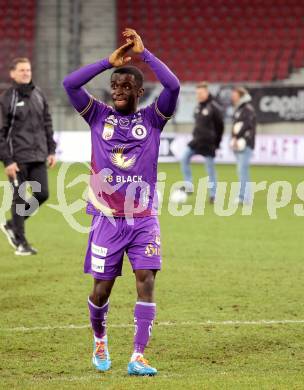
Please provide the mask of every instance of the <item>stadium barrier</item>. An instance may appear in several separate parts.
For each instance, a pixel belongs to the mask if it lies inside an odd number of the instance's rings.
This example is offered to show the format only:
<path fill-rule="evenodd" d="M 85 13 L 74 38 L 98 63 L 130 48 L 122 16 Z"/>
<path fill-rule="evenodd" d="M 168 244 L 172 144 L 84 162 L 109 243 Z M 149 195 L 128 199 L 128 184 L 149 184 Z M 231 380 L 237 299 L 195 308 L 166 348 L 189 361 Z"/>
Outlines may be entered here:
<path fill-rule="evenodd" d="M 304 122 L 304 86 L 297 86 L 279 85 L 275 86 L 255 85 L 245 85 L 252 97 L 252 103 L 256 111 L 258 124 L 266 124 L 283 122 Z M 178 101 L 178 105 L 173 120 L 177 124 L 189 123 L 193 123 L 193 113 L 197 103 L 195 98 L 196 94 L 196 85 L 192 83 L 182 84 Z M 231 119 L 234 109 L 231 103 L 231 93 L 233 85 L 210 84 L 210 90 L 213 95 L 222 106 L 225 113 L 225 117 L 228 121 Z M 161 86 L 155 85 L 147 88 L 144 99 L 141 103 L 141 107 L 151 104 L 157 97 L 161 90 Z"/>
<path fill-rule="evenodd" d="M 256 111 L 258 122 L 263 123 L 294 122 L 300 122 L 304 121 L 304 87 L 288 86 L 273 86 L 269 87 L 259 87 L 249 88 L 249 91 L 252 97 L 252 101 Z"/>
<path fill-rule="evenodd" d="M 252 161 L 253 164 L 271 165 L 304 166 L 304 135 L 268 135 L 258 134 L 256 138 L 256 145 Z M 64 131 L 55 133 L 55 137 L 58 144 L 57 153 L 58 160 L 65 162 L 83 162 L 90 161 L 91 155 L 91 143 L 90 132 L 86 131 Z M 191 134 L 177 134 L 164 132 L 161 136 L 159 162 L 175 162 L 179 161 L 185 147 L 191 138 Z M 222 141 L 221 146 L 217 153 L 216 160 L 218 163 L 229 164 L 235 163 L 235 157 L 229 146 L 230 136 L 225 134 Z M 199 162 L 203 161 L 203 156 L 194 156 L 193 162 Z"/>

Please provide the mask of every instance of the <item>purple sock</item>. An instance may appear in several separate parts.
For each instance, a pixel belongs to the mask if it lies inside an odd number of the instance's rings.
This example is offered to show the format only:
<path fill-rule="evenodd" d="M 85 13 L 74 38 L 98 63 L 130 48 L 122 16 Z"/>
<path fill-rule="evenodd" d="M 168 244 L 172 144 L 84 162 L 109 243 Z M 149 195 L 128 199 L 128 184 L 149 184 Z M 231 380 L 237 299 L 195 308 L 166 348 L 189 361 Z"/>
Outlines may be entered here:
<path fill-rule="evenodd" d="M 137 302 L 135 306 L 134 315 L 135 328 L 134 345 L 134 352 L 143 354 L 146 347 L 149 341 L 151 334 L 153 323 L 156 313 L 156 303 Z"/>
<path fill-rule="evenodd" d="M 90 318 L 92 326 L 94 333 L 97 338 L 102 338 L 106 333 L 106 323 L 107 315 L 109 308 L 109 302 L 107 302 L 104 306 L 100 307 L 99 307 L 95 305 L 88 299 L 88 305 L 90 314 Z"/>

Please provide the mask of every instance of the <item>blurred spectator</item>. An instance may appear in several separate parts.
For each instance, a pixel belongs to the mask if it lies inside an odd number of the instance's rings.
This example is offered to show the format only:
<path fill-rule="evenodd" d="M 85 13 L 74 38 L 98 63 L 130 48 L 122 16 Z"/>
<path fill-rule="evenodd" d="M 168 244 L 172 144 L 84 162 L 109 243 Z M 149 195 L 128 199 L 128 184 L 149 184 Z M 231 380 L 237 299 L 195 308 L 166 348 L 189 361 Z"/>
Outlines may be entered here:
<path fill-rule="evenodd" d="M 185 186 L 182 190 L 189 192 L 193 192 L 192 179 L 190 164 L 191 157 L 197 154 L 203 155 L 205 159 L 205 165 L 209 178 L 209 195 L 210 203 L 214 202 L 216 194 L 217 180 L 214 160 L 216 151 L 219 148 L 224 129 L 224 126 L 222 110 L 209 91 L 208 85 L 205 81 L 197 85 L 196 92 L 196 96 L 198 104 L 194 114 L 195 124 L 193 132 L 193 137 L 187 147 L 181 160 L 181 169 L 184 176 Z"/>
<path fill-rule="evenodd" d="M 255 111 L 251 103 L 251 97 L 246 89 L 241 87 L 237 87 L 232 90 L 231 99 L 235 109 L 233 116 L 232 127 L 232 133 L 231 146 L 236 157 L 238 174 L 239 178 L 240 186 L 239 196 L 236 200 L 237 203 L 250 203 L 251 198 L 249 171 L 250 161 L 255 144 L 256 124 L 256 116 Z"/>

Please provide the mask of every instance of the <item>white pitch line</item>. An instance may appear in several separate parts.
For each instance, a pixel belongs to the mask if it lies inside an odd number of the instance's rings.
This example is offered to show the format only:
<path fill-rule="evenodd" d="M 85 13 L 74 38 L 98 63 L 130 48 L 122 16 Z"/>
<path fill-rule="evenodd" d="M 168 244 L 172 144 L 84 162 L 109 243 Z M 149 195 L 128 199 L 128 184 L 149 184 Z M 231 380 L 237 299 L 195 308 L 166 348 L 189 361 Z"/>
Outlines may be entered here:
<path fill-rule="evenodd" d="M 197 322 L 161 322 L 155 323 L 155 326 L 165 327 L 192 326 L 224 326 L 231 325 L 229 326 L 241 325 L 256 325 L 260 326 L 267 325 L 304 324 L 304 320 L 261 320 L 235 321 L 231 320 L 221 321 L 217 321 L 207 320 L 209 321 Z M 1 328 L 0 327 L 0 332 L 26 332 L 37 331 L 60 330 L 85 329 L 90 328 L 90 324 L 82 325 L 77 325 L 71 324 L 69 325 L 40 326 L 30 327 Z M 133 327 L 133 324 L 110 324 L 109 327 L 112 328 L 126 328 Z"/>
<path fill-rule="evenodd" d="M 52 381 L 53 382 L 85 382 L 95 380 L 101 380 L 101 378 L 106 378 L 99 374 L 89 374 L 85 376 L 73 376 L 69 377 L 68 375 L 55 377 L 48 378 L 48 382 Z M 179 378 L 183 376 L 182 374 L 176 373 L 161 373 L 161 378 L 164 379 Z M 118 372 L 117 368 L 115 374 L 118 374 L 120 371 L 120 374 L 125 376 L 125 371 L 121 368 Z M 44 382 L 43 379 L 36 379 L 32 382 L 38 384 Z M 195 377 L 197 378 L 202 376 L 203 372 L 200 376 L 200 374 L 193 374 L 192 373 L 191 378 Z"/>

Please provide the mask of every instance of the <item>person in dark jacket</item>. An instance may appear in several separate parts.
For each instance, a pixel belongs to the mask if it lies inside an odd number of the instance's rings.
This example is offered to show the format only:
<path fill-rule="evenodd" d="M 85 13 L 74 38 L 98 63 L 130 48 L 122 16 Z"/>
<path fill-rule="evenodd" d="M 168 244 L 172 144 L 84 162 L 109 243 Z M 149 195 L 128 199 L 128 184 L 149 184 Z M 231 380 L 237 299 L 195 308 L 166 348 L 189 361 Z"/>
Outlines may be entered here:
<path fill-rule="evenodd" d="M 195 117 L 195 126 L 193 132 L 193 137 L 186 149 L 181 160 L 181 169 L 186 183 L 184 189 L 188 192 L 192 192 L 192 175 L 190 165 L 190 161 L 192 156 L 199 154 L 204 156 L 206 169 L 209 177 L 209 187 L 210 203 L 214 202 L 216 194 L 217 179 L 216 178 L 215 164 L 214 160 L 216 152 L 220 145 L 224 129 L 223 115 L 219 105 L 209 92 L 208 85 L 205 81 L 197 85 L 196 92 L 198 104 L 195 110 L 194 119 Z"/>
<path fill-rule="evenodd" d="M 3 162 L 5 169 L 5 173 L 13 186 L 12 219 L 0 225 L 1 230 L 5 233 L 10 244 L 16 249 L 15 254 L 20 255 L 32 255 L 38 252 L 30 246 L 26 239 L 24 225 L 25 219 L 32 215 L 41 204 L 48 199 L 48 186 L 46 161 L 50 167 L 54 167 L 56 163 L 55 154 L 56 144 L 53 138 L 52 122 L 46 98 L 40 89 L 33 84 L 30 60 L 26 58 L 17 58 L 12 61 L 10 75 L 13 82 L 11 87 L 0 96 L 0 158 Z M 31 181 L 32 195 L 31 199 L 25 199 L 26 185 L 27 181 Z"/>
<path fill-rule="evenodd" d="M 239 196 L 236 200 L 237 203 L 251 203 L 251 193 L 249 184 L 250 180 L 249 175 L 249 170 L 250 162 L 255 144 L 256 124 L 256 114 L 254 108 L 251 103 L 251 97 L 246 89 L 241 87 L 237 87 L 232 90 L 231 99 L 235 109 L 232 124 L 231 146 L 236 157 L 238 174 L 239 178 L 240 186 Z"/>

